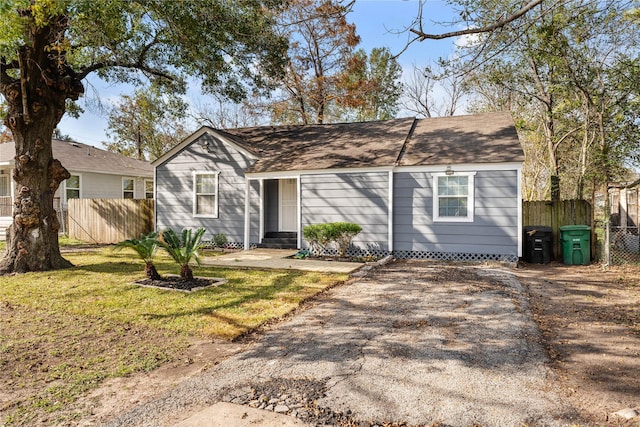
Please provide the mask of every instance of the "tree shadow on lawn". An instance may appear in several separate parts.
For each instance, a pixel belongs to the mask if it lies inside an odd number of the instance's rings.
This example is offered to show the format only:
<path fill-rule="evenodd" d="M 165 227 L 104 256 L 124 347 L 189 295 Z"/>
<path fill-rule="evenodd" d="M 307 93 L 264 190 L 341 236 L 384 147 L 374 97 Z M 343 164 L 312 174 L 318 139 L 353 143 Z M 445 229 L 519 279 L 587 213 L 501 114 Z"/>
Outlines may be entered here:
<path fill-rule="evenodd" d="M 207 315 L 216 316 L 220 315 L 214 311 L 218 310 L 238 308 L 246 304 L 253 302 L 273 300 L 277 299 L 277 295 L 286 291 L 293 292 L 299 291 L 303 285 L 293 286 L 294 280 L 303 274 L 299 272 L 284 272 L 275 277 L 270 285 L 263 285 L 255 286 L 242 284 L 243 279 L 229 279 L 225 284 L 212 288 L 203 289 L 195 294 L 185 294 L 188 295 L 195 295 L 199 298 L 202 296 L 212 296 L 212 304 L 192 310 L 186 310 L 178 312 L 162 313 L 152 313 L 146 314 L 147 317 L 155 319 L 173 318 L 174 317 L 194 315 Z M 218 295 L 224 295 L 231 292 L 238 295 L 229 299 L 225 296 L 228 301 L 223 303 L 219 300 L 214 299 Z M 219 274 L 218 270 L 215 274 Z"/>

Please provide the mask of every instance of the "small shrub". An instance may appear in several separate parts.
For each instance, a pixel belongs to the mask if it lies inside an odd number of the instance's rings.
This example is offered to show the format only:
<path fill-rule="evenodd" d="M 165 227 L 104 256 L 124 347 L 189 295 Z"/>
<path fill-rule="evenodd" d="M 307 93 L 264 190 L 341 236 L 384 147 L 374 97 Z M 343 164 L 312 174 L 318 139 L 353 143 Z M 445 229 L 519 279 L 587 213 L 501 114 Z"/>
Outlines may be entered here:
<path fill-rule="evenodd" d="M 199 228 L 193 234 L 191 229 L 183 229 L 179 237 L 173 229 L 168 229 L 162 232 L 159 243 L 175 261 L 181 266 L 180 275 L 181 278 L 189 280 L 193 279 L 193 272 L 189 264 L 192 258 L 200 266 L 200 260 L 198 251 L 201 245 L 201 240 L 205 232 L 205 228 Z"/>
<path fill-rule="evenodd" d="M 213 236 L 213 240 L 214 247 L 218 248 L 222 248 L 227 244 L 228 240 L 227 236 L 223 233 L 218 233 Z"/>
<path fill-rule="evenodd" d="M 348 249 L 354 237 L 362 231 L 362 227 L 358 224 L 343 222 L 337 222 L 328 224 L 330 231 L 331 240 L 335 243 L 338 253 L 340 257 L 345 257 Z"/>
<path fill-rule="evenodd" d="M 317 224 L 313 225 L 309 225 L 304 227 L 303 232 L 303 237 L 309 244 L 313 253 L 321 253 L 325 251 L 327 245 L 331 240 L 327 238 L 326 228 L 326 224 Z"/>
<path fill-rule="evenodd" d="M 157 271 L 155 266 L 153 263 L 153 259 L 159 245 L 158 234 L 154 232 L 141 235 L 140 239 L 129 239 L 118 243 L 115 248 L 117 249 L 128 248 L 133 249 L 145 263 L 145 273 L 148 278 L 154 280 L 160 280 L 161 277 Z"/>
<path fill-rule="evenodd" d="M 335 223 L 318 224 L 306 226 L 303 230 L 303 236 L 309 243 L 313 252 L 321 253 L 326 250 L 328 244 L 333 242 L 340 257 L 345 257 L 348 249 L 354 237 L 362 231 L 361 225 L 345 222 L 333 222 Z"/>

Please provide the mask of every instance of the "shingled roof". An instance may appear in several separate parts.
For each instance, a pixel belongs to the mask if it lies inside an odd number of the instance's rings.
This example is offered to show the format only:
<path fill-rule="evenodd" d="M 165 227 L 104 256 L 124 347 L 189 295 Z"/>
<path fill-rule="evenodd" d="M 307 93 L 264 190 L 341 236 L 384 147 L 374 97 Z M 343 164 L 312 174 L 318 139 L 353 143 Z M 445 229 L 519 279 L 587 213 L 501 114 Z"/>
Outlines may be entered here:
<path fill-rule="evenodd" d="M 75 172 L 88 172 L 140 177 L 153 177 L 153 166 L 148 162 L 138 160 L 105 150 L 100 149 L 83 143 L 63 141 L 54 139 L 52 143 L 53 156 L 61 161 L 64 166 L 68 169 Z M 0 162 L 13 162 L 15 155 L 15 146 L 13 141 L 0 144 Z"/>
<path fill-rule="evenodd" d="M 487 113 L 474 115 L 443 117 L 417 120 L 415 129 L 407 142 L 404 152 L 397 164 L 404 166 L 447 164 L 520 162 L 524 161 L 524 153 L 520 144 L 513 120 L 509 113 Z"/>
<path fill-rule="evenodd" d="M 154 165 L 162 164 L 193 142 L 204 133 L 230 141 L 257 160 L 246 169 L 246 173 L 259 173 L 352 168 L 406 166 L 518 162 L 524 161 L 524 156 L 513 121 L 509 113 L 486 113 L 484 114 L 421 119 L 409 118 L 367 122 L 312 125 L 269 126 L 219 130 L 204 127 L 155 161 Z"/>
<path fill-rule="evenodd" d="M 235 136 L 234 142 L 242 144 L 249 150 L 256 154 L 259 159 L 245 171 L 251 173 L 278 171 L 293 171 L 314 169 L 347 168 L 386 166 L 394 164 L 411 129 L 414 119 L 407 118 L 373 122 L 266 127 L 227 130 L 225 133 Z"/>

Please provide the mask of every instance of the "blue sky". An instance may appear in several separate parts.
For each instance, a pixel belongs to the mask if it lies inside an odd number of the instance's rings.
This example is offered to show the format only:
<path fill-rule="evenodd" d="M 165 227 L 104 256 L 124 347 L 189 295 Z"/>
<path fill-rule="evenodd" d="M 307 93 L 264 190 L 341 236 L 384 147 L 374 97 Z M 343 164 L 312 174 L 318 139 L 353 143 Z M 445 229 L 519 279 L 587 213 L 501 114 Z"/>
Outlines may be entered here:
<path fill-rule="evenodd" d="M 410 35 L 406 30 L 416 18 L 419 4 L 417 0 L 357 0 L 348 21 L 355 23 L 357 31 L 361 38 L 360 48 L 368 52 L 375 47 L 389 47 L 393 53 L 400 53 L 405 46 Z M 101 142 L 107 140 L 105 133 L 107 125 L 106 114 L 99 114 L 92 108 L 85 108 L 85 113 L 77 119 L 65 116 L 59 126 L 62 132 L 71 136 L 75 140 L 102 148 Z M 453 40 L 415 42 L 398 59 L 406 73 L 412 70 L 413 65 L 425 66 L 441 57 L 448 57 L 453 51 Z M 424 30 L 430 32 L 447 32 L 447 27 L 432 24 L 432 21 L 443 22 L 451 20 L 452 10 L 443 0 L 427 0 L 424 9 Z M 133 87 L 124 85 L 107 85 L 91 75 L 85 83 L 88 92 L 96 91 L 98 96 L 104 99 L 114 98 L 121 94 L 132 93 Z M 86 99 L 95 98 L 95 94 L 84 98 Z"/>

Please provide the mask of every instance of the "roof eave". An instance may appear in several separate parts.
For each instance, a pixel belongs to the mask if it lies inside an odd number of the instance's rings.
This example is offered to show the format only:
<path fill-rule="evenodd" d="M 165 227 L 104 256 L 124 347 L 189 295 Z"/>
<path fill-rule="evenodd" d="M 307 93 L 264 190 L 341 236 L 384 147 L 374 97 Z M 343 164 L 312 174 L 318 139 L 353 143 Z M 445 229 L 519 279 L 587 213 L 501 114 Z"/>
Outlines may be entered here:
<path fill-rule="evenodd" d="M 228 138 L 222 132 L 207 126 L 204 126 L 199 129 L 190 135 L 181 142 L 151 163 L 154 168 L 158 167 L 193 143 L 195 141 L 203 135 L 208 134 L 231 146 L 244 155 L 252 159 L 257 159 L 258 157 L 243 147 L 232 141 Z"/>

